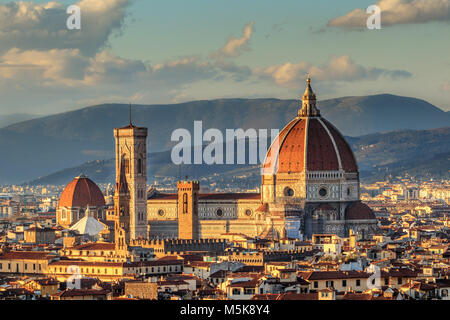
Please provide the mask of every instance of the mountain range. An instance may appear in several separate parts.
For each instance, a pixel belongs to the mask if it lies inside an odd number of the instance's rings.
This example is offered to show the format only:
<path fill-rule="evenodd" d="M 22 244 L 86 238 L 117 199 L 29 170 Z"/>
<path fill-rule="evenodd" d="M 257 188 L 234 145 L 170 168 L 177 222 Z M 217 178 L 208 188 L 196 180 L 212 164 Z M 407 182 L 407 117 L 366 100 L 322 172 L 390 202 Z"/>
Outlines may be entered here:
<path fill-rule="evenodd" d="M 424 130 L 405 130 L 368 135 L 354 138 L 347 137 L 357 159 L 361 177 L 364 182 L 370 182 L 391 177 L 408 175 L 421 178 L 450 179 L 450 127 L 438 129 Z M 148 154 L 148 179 L 150 184 L 157 180 L 159 184 L 174 187 L 177 179 L 181 179 L 187 176 L 200 180 L 203 186 L 222 189 L 255 188 L 260 185 L 260 177 L 257 165 L 184 165 L 178 166 L 173 164 L 171 160 L 171 151 L 160 152 Z M 82 173 L 87 175 L 98 183 L 113 183 L 115 178 L 114 159 L 90 161 L 79 166 L 59 171 L 47 176 L 36 179 L 27 183 L 31 185 L 61 185 L 66 184 L 76 176 Z M 250 145 L 246 144 L 246 155 Z M 224 158 L 226 158 L 226 148 L 224 148 Z"/>
<path fill-rule="evenodd" d="M 113 128 L 123 126 L 129 123 L 128 104 L 104 104 L 20 122 L 0 129 L 0 184 L 20 183 L 49 175 L 68 168 L 75 168 L 89 161 L 106 161 L 114 157 L 114 147 Z M 259 99 L 220 99 L 214 100 L 197 101 L 167 105 L 139 105 L 133 106 L 132 120 L 135 125 L 148 127 L 148 150 L 150 154 L 157 154 L 172 147 L 171 134 L 176 128 L 185 128 L 192 132 L 194 120 L 203 120 L 203 129 L 216 128 L 224 132 L 228 128 L 280 129 L 295 116 L 299 107 L 299 100 Z M 361 136 L 368 140 L 376 138 L 373 134 L 396 130 L 419 130 L 419 135 L 423 130 L 450 126 L 450 114 L 422 100 L 386 94 L 358 97 L 346 97 L 319 101 L 318 106 L 323 116 L 329 120 L 345 135 L 354 137 Z M 397 158 L 387 159 L 381 150 L 379 154 L 373 155 L 363 152 L 359 160 L 362 171 L 367 157 L 367 167 L 395 162 Z M 402 141 L 408 145 L 415 142 L 405 141 L 409 137 L 397 135 L 397 144 Z M 356 152 L 365 145 L 355 145 L 358 138 L 349 138 Z M 446 149 L 449 143 L 447 138 L 440 146 Z M 392 136 L 386 135 L 378 136 L 387 139 Z M 389 148 L 388 144 L 384 144 L 381 148 Z M 401 159 L 407 153 L 398 154 Z"/>
<path fill-rule="evenodd" d="M 13 124 L 25 121 L 36 118 L 40 117 L 42 117 L 37 115 L 24 113 L 11 113 L 13 114 L 1 115 L 0 116 L 0 128 L 6 127 Z"/>

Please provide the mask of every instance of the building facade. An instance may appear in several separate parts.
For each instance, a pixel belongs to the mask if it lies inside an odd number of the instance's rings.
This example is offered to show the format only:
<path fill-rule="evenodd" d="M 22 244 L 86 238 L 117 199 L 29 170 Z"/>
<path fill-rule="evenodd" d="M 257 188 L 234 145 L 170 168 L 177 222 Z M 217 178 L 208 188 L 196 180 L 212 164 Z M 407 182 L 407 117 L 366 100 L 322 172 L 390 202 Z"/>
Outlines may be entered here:
<path fill-rule="evenodd" d="M 377 220 L 371 209 L 360 201 L 360 185 L 358 168 L 353 152 L 343 136 L 333 125 L 321 116 L 316 104 L 316 96 L 312 89 L 308 78 L 301 106 L 296 117 L 284 127 L 269 149 L 262 170 L 261 194 L 249 193 L 226 193 L 202 194 L 198 192 L 198 182 L 192 181 L 178 182 L 178 194 L 161 193 L 154 189 L 149 190 L 147 204 L 150 237 L 211 238 L 219 238 L 225 234 L 236 233 L 251 237 L 272 238 L 309 238 L 316 233 L 332 233 L 343 237 L 348 235 L 350 230 L 369 235 L 377 231 Z"/>

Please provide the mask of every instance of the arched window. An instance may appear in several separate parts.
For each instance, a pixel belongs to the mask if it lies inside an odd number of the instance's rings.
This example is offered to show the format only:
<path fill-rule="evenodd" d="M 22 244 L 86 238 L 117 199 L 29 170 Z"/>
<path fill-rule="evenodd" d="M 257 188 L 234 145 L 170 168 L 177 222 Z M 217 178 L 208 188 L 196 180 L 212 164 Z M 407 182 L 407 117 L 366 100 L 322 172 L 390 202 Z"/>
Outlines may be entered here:
<path fill-rule="evenodd" d="M 183 196 L 183 213 L 186 213 L 184 214 L 188 213 L 188 197 L 187 193 L 184 193 Z"/>
<path fill-rule="evenodd" d="M 137 168 L 138 174 L 142 174 L 143 173 L 143 169 L 142 160 L 140 157 L 137 162 Z"/>

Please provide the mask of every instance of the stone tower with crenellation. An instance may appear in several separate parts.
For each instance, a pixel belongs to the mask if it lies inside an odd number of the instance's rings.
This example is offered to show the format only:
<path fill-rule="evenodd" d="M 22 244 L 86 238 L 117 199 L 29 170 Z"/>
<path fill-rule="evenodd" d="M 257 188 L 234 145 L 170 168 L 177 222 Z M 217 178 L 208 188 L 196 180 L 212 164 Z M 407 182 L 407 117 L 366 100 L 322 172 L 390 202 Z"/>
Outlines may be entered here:
<path fill-rule="evenodd" d="M 115 149 L 116 185 L 114 199 L 114 207 L 116 219 L 116 232 L 121 230 L 125 237 L 126 241 L 140 238 L 147 239 L 148 235 L 147 210 L 147 200 L 146 193 L 147 183 L 146 150 L 147 128 L 137 127 L 132 124 L 130 115 L 130 122 L 128 126 L 114 129 L 115 145 Z"/>
<path fill-rule="evenodd" d="M 178 197 L 178 221 L 179 239 L 199 239 L 199 228 L 198 207 L 199 181 L 177 181 Z"/>

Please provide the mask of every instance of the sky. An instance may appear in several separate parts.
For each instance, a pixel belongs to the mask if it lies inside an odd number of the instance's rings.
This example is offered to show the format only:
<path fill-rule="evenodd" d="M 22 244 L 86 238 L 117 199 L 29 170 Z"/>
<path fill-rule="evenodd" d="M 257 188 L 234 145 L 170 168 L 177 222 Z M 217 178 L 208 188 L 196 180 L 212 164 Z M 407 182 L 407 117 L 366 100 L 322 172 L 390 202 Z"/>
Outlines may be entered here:
<path fill-rule="evenodd" d="M 388 93 L 423 99 L 444 110 L 450 110 L 450 0 L 314 0 L 188 0 L 83 0 L 78 1 L 0 1 L 0 115 L 16 113 L 52 114 L 103 103 L 165 104 L 195 100 L 225 98 L 270 98 L 292 99 L 299 98 L 304 89 L 307 74 L 311 75 L 313 87 L 319 99 Z M 69 30 L 65 24 L 69 16 L 65 11 L 69 5 L 78 5 L 81 11 L 81 30 Z M 369 15 L 365 11 L 371 4 L 381 8 L 380 29 L 370 29 L 365 25 Z"/>

